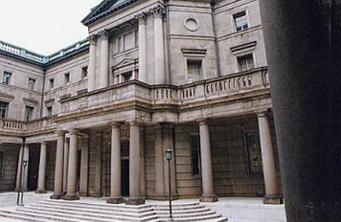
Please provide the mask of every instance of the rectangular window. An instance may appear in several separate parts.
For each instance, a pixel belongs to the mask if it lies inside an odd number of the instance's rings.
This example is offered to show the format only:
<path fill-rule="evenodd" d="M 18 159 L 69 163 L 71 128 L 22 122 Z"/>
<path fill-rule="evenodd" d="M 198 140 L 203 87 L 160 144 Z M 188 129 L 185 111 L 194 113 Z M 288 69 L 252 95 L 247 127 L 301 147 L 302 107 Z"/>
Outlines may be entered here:
<path fill-rule="evenodd" d="M 11 80 L 12 73 L 4 71 L 3 74 L 2 83 L 5 84 L 9 85 L 10 83 L 10 78 Z"/>
<path fill-rule="evenodd" d="M 52 116 L 52 106 L 48 106 L 50 107 L 47 107 L 47 116 L 50 116 L 48 117 Z"/>
<path fill-rule="evenodd" d="M 88 74 L 88 67 L 86 66 L 87 67 L 83 67 L 82 70 L 82 79 L 86 78 Z"/>
<path fill-rule="evenodd" d="M 248 162 L 249 170 L 250 174 L 261 174 L 262 172 L 262 164 L 261 149 L 260 144 L 259 133 L 258 131 L 256 132 L 249 132 L 245 133 L 246 148 L 247 150 Z"/>
<path fill-rule="evenodd" d="M 254 68 L 254 62 L 252 54 L 249 54 L 244 56 L 238 57 L 238 62 L 240 72 L 241 71 L 246 71 Z"/>
<path fill-rule="evenodd" d="M 66 73 L 65 75 L 64 73 L 64 83 L 67 84 L 70 82 L 70 73 Z"/>
<path fill-rule="evenodd" d="M 8 104 L 10 103 L 0 101 L 0 118 L 7 118 L 8 108 Z"/>
<path fill-rule="evenodd" d="M 138 47 L 139 45 L 139 32 L 137 31 L 135 31 L 135 46 Z"/>
<path fill-rule="evenodd" d="M 200 175 L 201 173 L 201 168 L 200 151 L 200 136 L 198 135 L 191 135 L 190 138 L 190 143 L 192 159 L 192 171 L 193 175 Z"/>
<path fill-rule="evenodd" d="M 126 72 L 128 73 L 124 73 L 122 74 L 123 80 L 123 82 L 126 82 L 132 79 L 132 72 Z"/>
<path fill-rule="evenodd" d="M 25 109 L 25 121 L 29 121 L 32 120 L 33 113 L 34 107 L 26 106 Z"/>
<path fill-rule="evenodd" d="M 133 48 L 134 44 L 133 46 L 133 33 L 128 33 L 130 34 L 124 35 L 124 50 L 128 50 L 132 48 Z"/>
<path fill-rule="evenodd" d="M 52 78 L 53 79 L 49 79 L 49 88 L 52 89 L 54 88 L 54 79 Z"/>
<path fill-rule="evenodd" d="M 239 31 L 243 30 L 248 29 L 249 25 L 248 24 L 246 13 L 245 11 L 243 12 L 241 12 L 234 15 L 235 24 L 236 26 L 236 30 Z"/>
<path fill-rule="evenodd" d="M 32 78 L 29 78 L 28 85 L 28 89 L 33 91 L 34 89 L 36 80 Z"/>
<path fill-rule="evenodd" d="M 4 167 L 4 157 L 5 155 L 4 151 L 0 151 L 0 177 L 3 177 Z"/>
<path fill-rule="evenodd" d="M 201 72 L 202 62 L 200 61 L 187 61 L 187 67 L 188 79 L 188 83 L 191 83 L 200 80 L 201 76 Z"/>

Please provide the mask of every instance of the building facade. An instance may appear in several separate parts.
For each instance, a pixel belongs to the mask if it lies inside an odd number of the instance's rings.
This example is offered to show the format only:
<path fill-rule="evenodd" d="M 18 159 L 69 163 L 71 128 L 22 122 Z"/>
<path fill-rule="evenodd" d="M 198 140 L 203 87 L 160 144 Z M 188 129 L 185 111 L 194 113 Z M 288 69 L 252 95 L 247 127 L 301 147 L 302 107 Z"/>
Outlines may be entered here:
<path fill-rule="evenodd" d="M 88 38 L 49 56 L 44 56 L 4 42 L 0 42 L 0 125 L 0 192 L 22 189 L 43 193 L 47 190 L 54 190 L 51 198 L 76 199 L 80 196 L 109 197 L 108 203 L 142 204 L 146 198 L 163 200 L 168 198 L 168 167 L 165 152 L 168 148 L 174 152 L 170 163 L 173 198 L 198 198 L 202 201 L 216 201 L 218 197 L 231 196 L 263 196 L 265 203 L 281 203 L 281 188 L 275 130 L 273 122 L 269 80 L 258 0 L 200 0 L 192 1 L 170 0 L 104 0 L 81 22 L 89 28 Z"/>

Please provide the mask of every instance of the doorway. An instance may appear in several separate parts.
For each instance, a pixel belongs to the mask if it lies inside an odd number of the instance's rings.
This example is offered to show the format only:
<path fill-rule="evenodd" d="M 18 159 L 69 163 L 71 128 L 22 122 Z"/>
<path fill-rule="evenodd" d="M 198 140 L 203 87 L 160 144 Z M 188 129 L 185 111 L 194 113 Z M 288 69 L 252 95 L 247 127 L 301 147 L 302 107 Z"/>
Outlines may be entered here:
<path fill-rule="evenodd" d="M 129 197 L 129 159 L 122 159 L 121 162 L 121 188 L 122 196 L 125 197 Z"/>
<path fill-rule="evenodd" d="M 28 172 L 28 178 L 27 185 L 28 191 L 35 191 L 37 188 L 38 178 L 39 164 L 40 148 L 34 147 L 30 147 L 29 150 Z"/>

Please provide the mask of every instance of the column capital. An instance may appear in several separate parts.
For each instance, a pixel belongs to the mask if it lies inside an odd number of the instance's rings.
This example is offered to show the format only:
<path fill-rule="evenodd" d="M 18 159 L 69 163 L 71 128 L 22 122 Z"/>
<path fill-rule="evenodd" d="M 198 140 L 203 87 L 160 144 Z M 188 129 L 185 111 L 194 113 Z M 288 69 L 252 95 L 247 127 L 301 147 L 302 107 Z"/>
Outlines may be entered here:
<path fill-rule="evenodd" d="M 256 112 L 256 113 L 258 117 L 258 118 L 262 118 L 267 117 L 267 113 L 270 111 L 267 109 L 263 110 L 261 110 Z"/>
<path fill-rule="evenodd" d="M 109 38 L 109 31 L 105 29 L 105 30 L 99 32 L 100 35 L 102 40 L 108 40 Z"/>
<path fill-rule="evenodd" d="M 147 14 L 143 12 L 135 16 L 135 19 L 137 19 L 139 23 L 139 25 L 146 25 L 146 20 Z"/>
<path fill-rule="evenodd" d="M 75 135 L 76 133 L 76 136 L 79 131 L 78 129 L 70 129 L 69 132 L 70 135 Z"/>
<path fill-rule="evenodd" d="M 119 128 L 123 123 L 119 121 L 115 121 L 111 123 L 111 127 L 114 128 Z"/>
<path fill-rule="evenodd" d="M 59 137 L 63 136 L 64 137 L 66 133 L 66 131 L 62 130 L 58 130 L 56 131 L 58 136 Z"/>
<path fill-rule="evenodd" d="M 135 126 L 135 125 L 139 126 L 142 125 L 142 122 L 137 120 L 133 120 L 129 122 L 130 126 Z"/>
<path fill-rule="evenodd" d="M 43 141 L 42 140 L 41 145 L 45 145 L 46 147 L 47 141 Z"/>
<path fill-rule="evenodd" d="M 150 10 L 153 14 L 154 16 L 154 18 L 162 18 L 163 15 L 165 11 L 164 12 L 164 8 L 159 5 L 155 7 Z"/>
<path fill-rule="evenodd" d="M 199 124 L 200 125 L 208 125 L 208 123 L 209 119 L 205 118 L 199 118 L 196 120 Z"/>
<path fill-rule="evenodd" d="M 89 41 L 89 44 L 92 45 L 96 45 L 98 36 L 96 35 L 92 35 L 88 37 Z"/>

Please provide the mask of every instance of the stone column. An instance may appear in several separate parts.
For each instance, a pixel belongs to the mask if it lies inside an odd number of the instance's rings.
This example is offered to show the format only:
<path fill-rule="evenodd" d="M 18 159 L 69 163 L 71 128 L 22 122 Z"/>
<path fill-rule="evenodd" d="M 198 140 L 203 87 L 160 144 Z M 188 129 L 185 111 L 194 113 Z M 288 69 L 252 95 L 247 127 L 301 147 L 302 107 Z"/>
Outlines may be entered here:
<path fill-rule="evenodd" d="M 126 204 L 133 205 L 137 205 L 144 204 L 145 200 L 140 196 L 140 139 L 140 135 L 139 126 L 137 122 L 131 122 L 130 125 L 130 145 L 129 150 L 130 148 L 129 159 L 129 190 L 130 196 L 126 203 Z"/>
<path fill-rule="evenodd" d="M 89 49 L 89 56 L 88 75 L 88 90 L 89 92 L 95 90 L 96 70 L 96 45 L 97 37 L 93 35 L 89 37 L 90 44 Z"/>
<path fill-rule="evenodd" d="M 19 191 L 21 187 L 20 186 L 22 178 L 21 172 L 22 174 L 22 157 L 23 147 L 22 145 L 19 152 L 18 163 L 17 171 L 16 180 L 16 186 L 15 191 Z"/>
<path fill-rule="evenodd" d="M 135 17 L 138 19 L 139 23 L 139 80 L 143 82 L 147 82 L 147 44 L 146 25 L 146 16 L 145 12 L 140 14 Z"/>
<path fill-rule="evenodd" d="M 39 166 L 38 183 L 38 187 L 36 191 L 36 193 L 43 194 L 41 193 L 46 193 L 45 185 L 46 167 L 46 151 L 47 153 L 46 146 L 46 142 L 43 141 L 41 144 L 40 157 Z"/>
<path fill-rule="evenodd" d="M 141 192 L 140 194 L 143 199 L 145 199 L 146 195 L 146 186 L 145 169 L 145 130 L 143 126 L 141 126 L 140 129 L 140 192 Z"/>
<path fill-rule="evenodd" d="M 79 198 L 78 194 L 76 193 L 77 191 L 77 157 L 78 153 L 77 144 L 77 134 L 78 130 L 73 129 L 69 131 L 70 135 L 69 157 L 68 176 L 67 191 L 66 195 L 62 198 L 65 200 L 78 200 Z"/>
<path fill-rule="evenodd" d="M 86 135 L 82 137 L 81 155 L 81 159 L 80 182 L 80 188 L 79 195 L 82 196 L 88 196 L 88 186 L 89 168 L 89 136 Z"/>
<path fill-rule="evenodd" d="M 214 202 L 218 200 L 218 198 L 214 195 L 213 176 L 212 162 L 211 151 L 210 142 L 209 129 L 208 124 L 206 120 L 202 120 L 199 125 L 200 135 L 200 144 L 201 158 L 202 180 L 202 185 L 203 193 L 201 198 L 200 196 L 200 201 L 203 202 Z"/>
<path fill-rule="evenodd" d="M 104 88 L 108 86 L 109 80 L 109 38 L 109 32 L 105 30 L 101 32 L 101 49 L 100 68 L 100 88 Z"/>
<path fill-rule="evenodd" d="M 102 186 L 102 151 L 103 141 L 103 137 L 101 132 L 96 132 L 95 135 L 97 143 L 96 142 L 95 151 L 95 173 L 94 186 L 94 190 L 92 195 L 96 197 L 101 197 L 102 195 L 101 184 Z"/>
<path fill-rule="evenodd" d="M 154 15 L 154 57 L 155 71 L 154 69 L 155 75 L 155 84 L 165 84 L 166 82 L 165 69 L 165 60 L 163 30 L 163 20 L 162 20 L 164 9 L 160 6 L 158 6 L 154 8 L 153 7 L 152 11 Z"/>
<path fill-rule="evenodd" d="M 161 124 L 158 124 L 158 125 L 154 127 L 155 131 L 155 189 L 156 199 L 160 199 L 165 200 L 165 196 L 166 196 L 165 192 L 164 167 L 164 161 L 163 144 L 162 139 L 163 141 L 162 134 L 162 128 Z"/>
<path fill-rule="evenodd" d="M 121 140 L 120 131 L 120 124 L 115 122 L 112 126 L 111 145 L 111 157 L 110 178 L 110 197 L 107 201 L 107 203 L 117 204 L 125 202 L 121 195 L 121 143 L 120 138 Z"/>
<path fill-rule="evenodd" d="M 63 131 L 59 131 L 58 134 L 56 152 L 55 172 L 54 187 L 54 192 L 52 196 L 51 195 L 51 199 L 61 199 L 63 196 L 64 195 L 63 190 L 63 158 L 64 146 L 65 132 Z"/>
<path fill-rule="evenodd" d="M 277 175 L 276 171 L 274 155 L 271 137 L 270 129 L 267 116 L 265 112 L 258 113 L 259 132 L 260 136 L 260 141 L 262 153 L 263 172 L 264 176 L 265 189 L 266 195 L 264 200 L 264 204 L 282 204 L 283 202 L 281 198 L 279 198 L 278 193 Z"/>
<path fill-rule="evenodd" d="M 69 153 L 69 139 L 67 138 L 65 138 L 64 147 L 64 152 L 63 169 L 63 191 L 65 194 L 67 190 L 67 186 L 68 170 Z"/>

